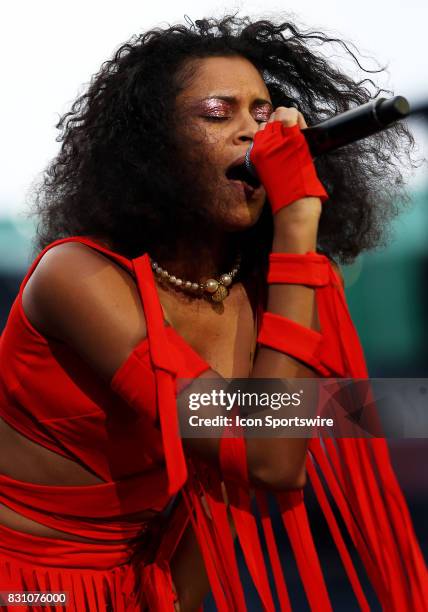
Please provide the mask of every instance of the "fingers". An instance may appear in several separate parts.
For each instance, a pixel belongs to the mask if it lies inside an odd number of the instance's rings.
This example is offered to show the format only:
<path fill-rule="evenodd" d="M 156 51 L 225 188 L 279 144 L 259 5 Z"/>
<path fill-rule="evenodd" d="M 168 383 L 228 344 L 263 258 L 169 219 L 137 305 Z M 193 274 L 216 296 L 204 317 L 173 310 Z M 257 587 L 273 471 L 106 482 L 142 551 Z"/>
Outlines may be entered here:
<path fill-rule="evenodd" d="M 259 125 L 258 132 L 264 129 L 268 123 L 271 123 L 275 121 L 281 121 L 285 127 L 291 127 L 297 124 L 302 130 L 307 127 L 306 121 L 302 114 L 296 108 L 292 107 L 277 107 L 274 111 L 269 118 L 268 122 L 264 122 Z"/>
<path fill-rule="evenodd" d="M 291 127 L 299 123 L 299 128 L 302 120 L 304 121 L 303 115 L 294 107 L 285 107 L 281 106 L 276 108 L 272 114 L 269 119 L 269 123 L 276 121 L 281 121 L 285 127 Z"/>
<path fill-rule="evenodd" d="M 298 124 L 301 129 L 307 128 L 308 127 L 305 119 L 303 115 L 299 111 L 298 116 Z"/>
<path fill-rule="evenodd" d="M 290 107 L 291 108 L 283 107 L 277 107 L 270 117 L 269 119 L 269 123 L 276 121 L 280 121 L 286 127 L 291 127 L 297 124 L 298 120 L 298 112 L 296 108 Z"/>

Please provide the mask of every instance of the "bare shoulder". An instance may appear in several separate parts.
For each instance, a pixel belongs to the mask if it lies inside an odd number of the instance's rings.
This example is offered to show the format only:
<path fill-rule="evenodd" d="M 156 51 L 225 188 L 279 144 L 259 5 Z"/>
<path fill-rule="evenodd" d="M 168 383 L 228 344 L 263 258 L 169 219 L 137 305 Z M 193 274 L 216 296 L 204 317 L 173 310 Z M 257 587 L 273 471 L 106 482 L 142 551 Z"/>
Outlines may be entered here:
<path fill-rule="evenodd" d="M 138 342 L 146 336 L 146 323 L 138 290 L 132 275 L 126 270 L 107 257 L 82 243 L 70 242 L 54 246 L 44 254 L 24 288 L 22 299 L 23 307 L 26 315 L 37 330 L 47 337 L 67 343 L 75 349 L 105 376 L 109 377 Z"/>
<path fill-rule="evenodd" d="M 119 291 L 125 287 L 132 289 L 135 284 L 130 273 L 110 259 L 94 249 L 82 243 L 74 242 L 67 242 L 52 247 L 44 254 L 27 283 L 24 292 L 31 294 L 43 283 L 53 284 L 60 289 L 77 286 L 82 290 L 85 286 L 92 287 L 97 285 L 97 292 L 107 283 L 112 289 Z"/>

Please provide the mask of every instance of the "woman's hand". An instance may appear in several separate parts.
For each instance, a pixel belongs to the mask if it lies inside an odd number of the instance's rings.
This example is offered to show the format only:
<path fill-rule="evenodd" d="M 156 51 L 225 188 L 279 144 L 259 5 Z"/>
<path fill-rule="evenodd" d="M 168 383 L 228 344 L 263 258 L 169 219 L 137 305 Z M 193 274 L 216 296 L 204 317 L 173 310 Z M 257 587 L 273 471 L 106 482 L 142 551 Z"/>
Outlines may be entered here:
<path fill-rule="evenodd" d="M 253 146 L 250 157 L 266 190 L 274 216 L 285 207 L 290 208 L 288 216 L 307 216 L 318 219 L 321 211 L 321 200 L 327 199 L 327 193 L 318 178 L 306 140 L 301 131 L 307 124 L 302 114 L 294 108 L 278 107 L 271 115 L 268 122 L 261 123 L 258 131 L 255 136 Z"/>

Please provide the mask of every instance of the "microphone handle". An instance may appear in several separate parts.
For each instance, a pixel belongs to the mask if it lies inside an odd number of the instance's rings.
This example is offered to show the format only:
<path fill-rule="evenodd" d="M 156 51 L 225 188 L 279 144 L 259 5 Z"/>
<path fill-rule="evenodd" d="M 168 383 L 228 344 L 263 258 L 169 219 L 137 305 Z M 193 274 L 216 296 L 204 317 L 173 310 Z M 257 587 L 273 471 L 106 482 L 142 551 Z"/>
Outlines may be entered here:
<path fill-rule="evenodd" d="M 314 126 L 302 130 L 308 143 L 311 153 L 315 157 L 377 133 L 388 127 L 396 121 L 403 118 L 409 114 L 410 109 L 408 101 L 402 95 L 389 99 L 381 98 L 345 112 Z"/>
<path fill-rule="evenodd" d="M 335 116 L 318 124 L 302 130 L 313 157 L 326 153 L 379 132 L 408 115 L 410 111 L 409 103 L 402 95 L 390 99 L 380 98 Z M 251 145 L 246 154 L 245 165 L 252 174 L 256 176 L 256 171 L 250 159 Z"/>

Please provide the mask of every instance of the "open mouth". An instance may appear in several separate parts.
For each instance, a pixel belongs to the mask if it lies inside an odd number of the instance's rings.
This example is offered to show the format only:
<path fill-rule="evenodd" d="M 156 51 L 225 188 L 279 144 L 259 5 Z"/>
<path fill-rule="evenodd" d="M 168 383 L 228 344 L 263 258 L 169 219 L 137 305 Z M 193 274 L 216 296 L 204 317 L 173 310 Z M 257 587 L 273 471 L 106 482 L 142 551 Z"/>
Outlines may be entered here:
<path fill-rule="evenodd" d="M 226 171 L 226 176 L 229 180 L 233 181 L 237 181 L 243 183 L 244 189 L 247 187 L 253 191 L 260 187 L 261 185 L 260 181 L 254 176 L 249 173 L 244 163 L 241 163 L 230 166 Z"/>

